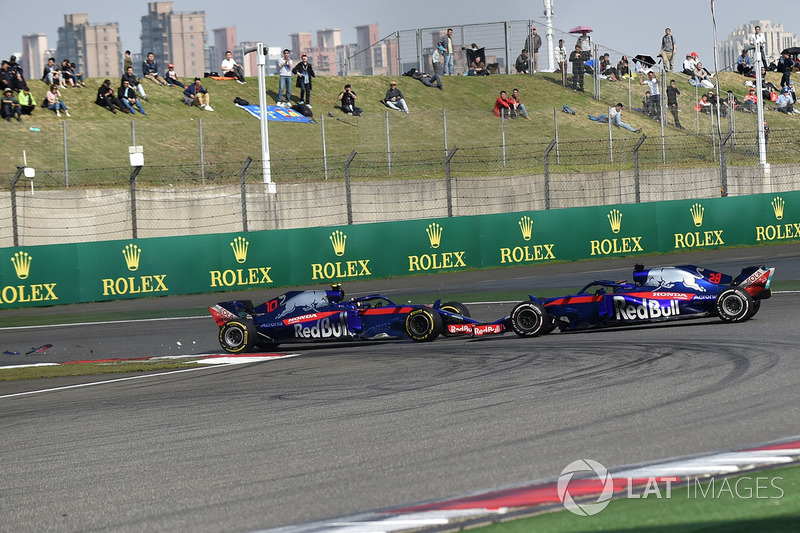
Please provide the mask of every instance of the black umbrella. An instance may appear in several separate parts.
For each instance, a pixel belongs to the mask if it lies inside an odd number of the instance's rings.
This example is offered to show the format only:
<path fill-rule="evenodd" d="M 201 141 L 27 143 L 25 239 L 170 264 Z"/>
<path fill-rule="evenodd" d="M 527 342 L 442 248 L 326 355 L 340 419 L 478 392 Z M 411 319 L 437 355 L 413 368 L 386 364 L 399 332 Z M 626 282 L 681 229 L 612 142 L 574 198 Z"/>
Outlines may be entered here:
<path fill-rule="evenodd" d="M 791 47 L 786 49 L 781 52 L 781 55 L 786 54 L 793 55 L 800 54 L 800 47 Z"/>
<path fill-rule="evenodd" d="M 654 60 L 652 56 L 643 54 L 638 54 L 632 59 L 636 62 L 642 63 L 646 67 L 652 67 L 656 64 L 656 60 Z"/>

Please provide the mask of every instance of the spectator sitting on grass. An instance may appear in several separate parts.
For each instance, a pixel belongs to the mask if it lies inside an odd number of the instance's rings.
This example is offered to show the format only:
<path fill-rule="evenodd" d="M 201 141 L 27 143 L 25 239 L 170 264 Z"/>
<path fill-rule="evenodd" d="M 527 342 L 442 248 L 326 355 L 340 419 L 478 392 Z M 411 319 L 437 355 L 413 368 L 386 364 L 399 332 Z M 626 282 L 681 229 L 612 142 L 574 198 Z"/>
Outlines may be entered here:
<path fill-rule="evenodd" d="M 196 77 L 193 84 L 188 86 L 184 91 L 184 103 L 189 106 L 197 106 L 206 111 L 214 111 L 210 104 L 210 97 L 207 91 L 200 83 L 200 78 Z"/>

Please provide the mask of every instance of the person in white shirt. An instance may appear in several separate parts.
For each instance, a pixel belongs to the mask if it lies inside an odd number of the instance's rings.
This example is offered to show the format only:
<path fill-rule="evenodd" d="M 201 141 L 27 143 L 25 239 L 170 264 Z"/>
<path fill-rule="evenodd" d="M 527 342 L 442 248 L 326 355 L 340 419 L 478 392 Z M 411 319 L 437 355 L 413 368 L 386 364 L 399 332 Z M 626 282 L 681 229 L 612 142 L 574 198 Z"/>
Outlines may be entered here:
<path fill-rule="evenodd" d="M 633 132 L 637 132 L 641 131 L 641 128 L 637 129 L 626 123 L 622 122 L 621 117 L 623 105 L 622 103 L 618 103 L 614 108 L 611 108 L 609 113 L 611 124 L 628 130 Z"/>
<path fill-rule="evenodd" d="M 282 107 L 289 107 L 291 104 L 291 89 L 293 62 L 290 57 L 290 49 L 283 49 L 283 57 L 278 61 L 279 77 L 279 89 L 277 99 L 277 104 Z M 285 91 L 286 97 L 286 101 L 282 102 L 282 97 Z"/>
<path fill-rule="evenodd" d="M 235 77 L 240 84 L 246 83 L 244 77 L 244 70 L 242 66 L 236 63 L 232 56 L 232 53 L 229 49 L 225 54 L 225 58 L 221 64 L 221 69 L 224 77 Z"/>
<path fill-rule="evenodd" d="M 658 80 L 654 72 L 649 71 L 647 75 L 647 79 L 640 79 L 640 85 L 647 85 L 651 96 L 651 100 L 654 110 L 660 114 L 660 93 L 658 84 Z"/>
<path fill-rule="evenodd" d="M 750 44 L 754 46 L 758 49 L 760 49 L 760 54 L 762 65 L 766 66 L 767 64 L 764 49 L 766 45 L 766 40 L 764 34 L 761 33 L 761 26 L 755 26 L 753 34 L 750 34 L 749 39 Z M 755 54 L 754 55 L 757 59 L 759 55 Z"/>

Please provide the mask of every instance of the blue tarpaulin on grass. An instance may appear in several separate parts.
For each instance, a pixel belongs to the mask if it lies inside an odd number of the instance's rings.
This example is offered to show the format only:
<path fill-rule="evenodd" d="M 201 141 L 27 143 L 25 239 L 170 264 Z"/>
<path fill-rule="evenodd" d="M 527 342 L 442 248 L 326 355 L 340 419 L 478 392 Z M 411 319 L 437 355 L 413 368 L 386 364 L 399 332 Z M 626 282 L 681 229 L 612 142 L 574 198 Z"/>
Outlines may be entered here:
<path fill-rule="evenodd" d="M 298 122 L 303 123 L 315 123 L 315 121 L 308 117 L 306 117 L 290 108 L 285 108 L 278 106 L 266 106 L 268 121 Z M 260 106 L 256 105 L 240 106 L 242 105 L 234 104 L 238 107 L 242 108 L 254 117 L 260 120 L 261 119 Z"/>

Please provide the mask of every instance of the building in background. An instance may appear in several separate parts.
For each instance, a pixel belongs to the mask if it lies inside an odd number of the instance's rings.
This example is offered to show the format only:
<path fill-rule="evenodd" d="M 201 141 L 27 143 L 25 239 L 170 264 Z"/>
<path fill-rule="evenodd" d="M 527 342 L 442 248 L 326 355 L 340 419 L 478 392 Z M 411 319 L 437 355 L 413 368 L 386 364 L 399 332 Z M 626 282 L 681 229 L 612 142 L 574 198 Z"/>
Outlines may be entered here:
<path fill-rule="evenodd" d="M 254 41 L 241 42 L 233 51 L 235 61 L 243 66 L 246 77 L 257 76 L 258 72 L 257 61 L 257 55 L 255 52 L 244 54 L 248 49 L 257 47 L 258 42 Z M 278 69 L 277 65 L 278 61 L 282 56 L 282 49 L 285 47 L 275 46 L 267 46 L 268 54 L 265 61 L 266 72 L 267 76 L 278 75 Z"/>
<path fill-rule="evenodd" d="M 48 53 L 47 35 L 42 33 L 22 35 L 22 52 L 21 63 L 23 67 L 26 80 L 31 80 L 42 79 L 43 71 L 49 57 Z"/>
<path fill-rule="evenodd" d="M 88 14 L 65 14 L 64 19 L 64 26 L 58 28 L 58 36 L 56 58 L 57 63 L 64 59 L 68 59 L 76 64 L 78 72 L 83 72 L 84 78 L 99 77 L 120 77 L 121 45 L 118 23 L 89 24 Z"/>
<path fill-rule="evenodd" d="M 234 59 L 237 63 L 242 64 L 241 52 L 237 52 L 237 47 L 236 28 L 234 27 L 212 29 L 213 36 L 212 41 L 208 48 L 209 66 L 209 71 L 215 71 L 221 74 L 220 67 L 222 62 L 225 58 L 225 53 L 229 50 L 233 52 Z"/>
<path fill-rule="evenodd" d="M 141 17 L 141 54 L 145 57 L 150 51 L 154 54 L 161 70 L 169 63 L 173 63 L 179 76 L 184 77 L 203 76 L 206 71 L 206 45 L 205 12 L 201 11 L 177 13 L 173 9 L 173 2 L 149 2 L 147 15 Z M 137 75 L 141 74 L 141 62 L 134 62 L 134 69 Z"/>
<path fill-rule="evenodd" d="M 774 24 L 767 20 L 758 20 L 742 26 L 735 26 L 727 40 L 720 43 L 721 62 L 720 68 L 733 66 L 735 71 L 737 60 L 743 49 L 749 47 L 749 36 L 754 33 L 755 25 L 760 26 L 766 42 L 765 49 L 765 55 L 769 63 L 777 60 L 782 50 L 799 45 L 800 41 L 796 35 L 784 31 L 783 24 Z"/>
<path fill-rule="evenodd" d="M 397 52 L 396 41 L 392 39 L 388 41 L 379 41 L 378 24 L 370 24 L 356 27 L 358 53 L 351 60 L 352 65 L 348 69 L 350 75 L 398 75 L 397 63 L 395 59 Z"/>

